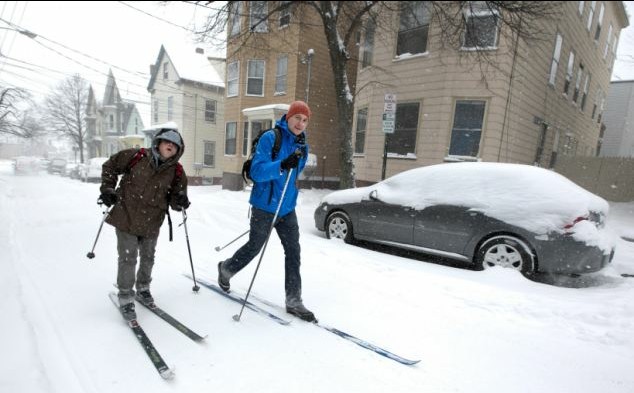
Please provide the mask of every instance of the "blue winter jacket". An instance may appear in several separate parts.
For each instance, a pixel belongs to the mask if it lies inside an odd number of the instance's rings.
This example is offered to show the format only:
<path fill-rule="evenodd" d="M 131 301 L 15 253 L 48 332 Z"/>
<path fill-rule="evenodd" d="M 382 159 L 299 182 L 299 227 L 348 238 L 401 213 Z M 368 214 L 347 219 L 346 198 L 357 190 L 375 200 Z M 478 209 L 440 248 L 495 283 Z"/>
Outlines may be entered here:
<path fill-rule="evenodd" d="M 296 136 L 289 130 L 285 115 L 275 123 L 282 131 L 280 149 L 275 159 L 272 158 L 272 152 L 275 140 L 275 132 L 271 130 L 263 134 L 258 143 L 251 167 L 250 174 L 254 182 L 249 202 L 254 207 L 274 214 L 278 206 L 289 171 L 282 171 L 280 167 L 281 162 L 298 149 L 302 150 L 303 154 L 299 162 L 298 168 L 293 170 L 277 217 L 282 217 L 291 212 L 295 209 L 298 193 L 296 185 L 296 179 L 305 166 L 308 154 L 308 144 L 299 145 L 296 141 Z"/>

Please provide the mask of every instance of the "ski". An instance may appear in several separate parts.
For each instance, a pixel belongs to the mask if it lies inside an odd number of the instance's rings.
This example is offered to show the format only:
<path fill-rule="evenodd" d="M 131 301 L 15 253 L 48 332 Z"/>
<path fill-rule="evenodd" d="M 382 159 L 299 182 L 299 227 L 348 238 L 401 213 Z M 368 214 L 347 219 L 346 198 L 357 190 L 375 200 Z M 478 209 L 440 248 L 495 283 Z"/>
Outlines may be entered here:
<path fill-rule="evenodd" d="M 192 340 L 196 342 L 202 342 L 206 337 L 201 336 L 193 331 L 182 323 L 160 308 L 154 303 L 147 304 L 137 299 L 137 303 L 138 302 L 158 316 L 172 326 Z"/>
<path fill-rule="evenodd" d="M 217 285 L 203 279 L 198 279 L 197 282 L 204 287 L 233 301 L 240 304 L 244 304 L 244 298 L 238 296 L 231 292 L 227 293 L 225 292 L 219 287 Z M 245 306 L 251 310 L 261 315 L 265 316 L 282 325 L 289 325 L 291 321 L 283 319 L 276 315 L 252 303 L 247 301 Z M 184 276 L 191 278 L 190 276 L 186 275 Z"/>
<path fill-rule="evenodd" d="M 161 377 L 165 379 L 172 379 L 174 376 L 174 372 L 169 368 L 156 349 L 136 319 L 126 322 L 136 337 L 138 341 L 145 351 L 149 358 Z M 114 293 L 110 293 L 109 296 L 115 307 L 119 308 L 118 296 Z"/>
<path fill-rule="evenodd" d="M 421 360 L 413 360 L 402 357 L 368 342 L 336 328 L 315 322 L 314 325 L 338 336 L 354 343 L 364 348 L 372 351 L 380 355 L 405 365 L 413 365 L 419 363 Z M 282 309 L 280 306 L 265 299 L 260 298 L 252 293 L 252 297 L 263 304 L 273 308 Z"/>

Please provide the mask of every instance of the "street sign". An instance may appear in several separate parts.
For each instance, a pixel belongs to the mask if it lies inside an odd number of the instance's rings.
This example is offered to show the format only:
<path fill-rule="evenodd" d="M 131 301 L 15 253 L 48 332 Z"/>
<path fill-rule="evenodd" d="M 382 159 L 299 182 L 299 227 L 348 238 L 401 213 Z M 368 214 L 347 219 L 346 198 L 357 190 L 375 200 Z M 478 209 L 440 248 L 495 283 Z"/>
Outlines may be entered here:
<path fill-rule="evenodd" d="M 396 94 L 390 93 L 386 93 L 384 96 L 384 111 L 382 119 L 382 126 L 384 134 L 390 134 L 394 133 L 395 129 L 395 124 L 397 99 Z"/>
<path fill-rule="evenodd" d="M 396 103 L 396 94 L 388 93 L 386 93 L 384 97 L 384 102 L 387 103 Z"/>
<path fill-rule="evenodd" d="M 384 104 L 384 112 L 389 113 L 395 113 L 396 111 L 396 103 L 392 103 L 386 102 Z"/>
<path fill-rule="evenodd" d="M 395 121 L 395 113 L 389 113 L 385 112 L 387 113 L 383 113 L 383 120 L 388 120 Z"/>

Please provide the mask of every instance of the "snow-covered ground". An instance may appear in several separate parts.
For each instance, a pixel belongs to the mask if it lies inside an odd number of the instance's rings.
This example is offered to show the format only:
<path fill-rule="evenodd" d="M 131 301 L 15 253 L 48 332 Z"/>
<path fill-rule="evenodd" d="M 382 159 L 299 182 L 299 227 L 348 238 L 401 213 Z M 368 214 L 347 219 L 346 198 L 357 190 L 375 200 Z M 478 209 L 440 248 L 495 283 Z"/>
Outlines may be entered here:
<path fill-rule="evenodd" d="M 495 269 L 480 272 L 410 259 L 326 239 L 314 228 L 313 212 L 325 190 L 302 190 L 298 208 L 301 236 L 304 301 L 324 324 L 334 326 L 410 359 L 422 359 L 416 366 L 404 366 L 297 319 L 283 327 L 246 309 L 240 322 L 232 321 L 240 306 L 202 287 L 197 295 L 192 292 L 191 271 L 181 214 L 173 212 L 174 242 L 168 242 L 167 223 L 160 235 L 152 290 L 159 305 L 198 332 L 209 336 L 204 344 L 196 344 L 146 310 L 138 308 L 139 320 L 169 365 L 175 367 L 176 377 L 169 382 L 161 379 L 107 297 L 116 276 L 116 241 L 113 227 L 104 226 L 92 260 L 87 259 L 101 219 L 101 210 L 96 204 L 98 186 L 52 175 L 14 176 L 4 163 L 0 164 L 0 314 L 0 392 L 67 392 L 298 392 L 634 392 L 634 278 L 623 278 L 620 273 L 634 273 L 634 243 L 618 239 L 615 259 L 609 268 L 586 277 L 532 281 L 511 270 Z M 214 251 L 248 229 L 248 193 L 224 191 L 216 186 L 189 188 L 192 205 L 188 212 L 188 230 L 197 277 L 215 280 L 217 262 L 230 256 L 242 243 L 242 239 L 219 252 Z M 253 294 L 283 305 L 283 250 L 273 234 L 255 282 Z M 608 225 L 621 235 L 634 239 L 634 203 L 612 204 Z M 232 279 L 232 288 L 242 293 L 248 288 L 257 260 Z"/>

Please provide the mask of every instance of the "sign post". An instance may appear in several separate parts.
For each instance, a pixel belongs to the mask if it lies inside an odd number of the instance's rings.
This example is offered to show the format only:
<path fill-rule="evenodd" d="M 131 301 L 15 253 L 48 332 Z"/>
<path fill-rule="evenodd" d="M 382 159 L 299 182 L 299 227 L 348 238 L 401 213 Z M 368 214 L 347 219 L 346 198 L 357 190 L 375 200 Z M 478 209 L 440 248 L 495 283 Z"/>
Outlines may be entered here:
<path fill-rule="evenodd" d="M 382 128 L 385 135 L 384 142 L 384 150 L 383 159 L 381 180 L 385 179 L 387 159 L 387 142 L 388 134 L 393 134 L 395 129 L 396 109 L 396 94 L 386 93 L 384 97 L 384 110 L 382 118 Z"/>

